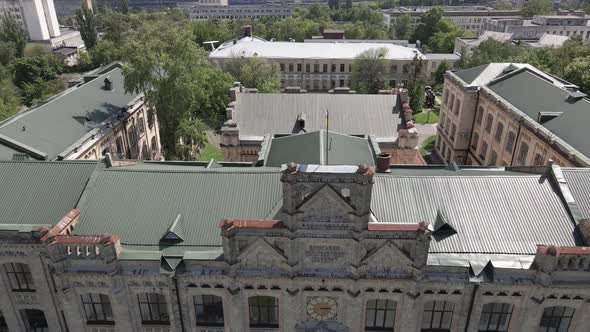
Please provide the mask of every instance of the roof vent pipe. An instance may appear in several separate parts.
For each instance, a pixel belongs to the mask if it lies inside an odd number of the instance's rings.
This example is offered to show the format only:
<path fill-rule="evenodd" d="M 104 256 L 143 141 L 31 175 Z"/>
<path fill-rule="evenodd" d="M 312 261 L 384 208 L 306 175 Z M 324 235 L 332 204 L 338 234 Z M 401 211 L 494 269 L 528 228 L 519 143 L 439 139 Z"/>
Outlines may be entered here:
<path fill-rule="evenodd" d="M 381 152 L 377 157 L 377 167 L 376 171 L 379 173 L 389 173 L 391 172 L 390 167 L 390 162 L 391 154 L 386 152 Z"/>
<path fill-rule="evenodd" d="M 108 91 L 112 91 L 113 89 L 113 83 L 110 77 L 111 76 L 107 76 L 104 81 L 104 89 Z"/>

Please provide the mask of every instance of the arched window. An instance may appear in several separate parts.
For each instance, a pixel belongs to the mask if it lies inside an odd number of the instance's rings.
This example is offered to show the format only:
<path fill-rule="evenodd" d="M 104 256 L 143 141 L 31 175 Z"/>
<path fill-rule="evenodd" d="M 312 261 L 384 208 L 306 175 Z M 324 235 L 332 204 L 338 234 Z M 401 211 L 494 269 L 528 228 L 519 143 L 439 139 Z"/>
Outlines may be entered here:
<path fill-rule="evenodd" d="M 170 320 L 168 312 L 166 300 L 163 294 L 155 293 L 142 293 L 137 295 L 142 320 L 142 324 L 159 325 L 170 325 Z"/>
<path fill-rule="evenodd" d="M 568 331 L 571 322 L 575 311 L 575 309 L 573 308 L 562 306 L 554 306 L 545 308 L 541 319 L 540 324 L 539 332 L 562 331 Z"/>
<path fill-rule="evenodd" d="M 33 281 L 32 275 L 29 267 L 27 264 L 17 263 L 5 263 L 4 266 L 12 291 L 19 292 L 35 292 L 35 287 Z"/>
<path fill-rule="evenodd" d="M 36 309 L 21 309 L 20 312 L 21 317 L 25 326 L 25 330 L 29 332 L 48 332 L 48 324 L 43 311 Z"/>
<path fill-rule="evenodd" d="M 500 143 L 502 138 L 503 132 L 503 127 L 504 127 L 502 123 L 500 122 L 498 122 L 495 134 L 495 138 L 496 142 Z"/>
<path fill-rule="evenodd" d="M 490 133 L 492 128 L 494 118 L 492 114 L 488 114 L 487 117 L 485 128 L 486 132 Z"/>
<path fill-rule="evenodd" d="M 461 102 L 458 98 L 457 100 L 454 111 L 455 115 L 458 115 L 461 107 Z"/>
<path fill-rule="evenodd" d="M 194 297 L 194 301 L 196 313 L 197 326 L 224 326 L 223 304 L 221 296 L 209 295 L 198 295 Z"/>
<path fill-rule="evenodd" d="M 505 303 L 489 303 L 484 305 L 482 311 L 478 329 L 480 332 L 499 331 L 507 331 L 510 323 L 511 317 L 513 310 L 513 305 Z"/>
<path fill-rule="evenodd" d="M 250 328 L 279 328 L 279 323 L 278 319 L 279 313 L 279 307 L 277 298 L 270 296 L 256 296 L 248 298 L 249 306 Z"/>
<path fill-rule="evenodd" d="M 430 301 L 425 303 L 422 318 L 422 325 L 421 331 L 425 332 L 436 331 L 450 331 L 450 329 L 453 313 L 454 307 L 454 303 L 445 301 Z"/>
<path fill-rule="evenodd" d="M 81 295 L 81 299 L 84 310 L 86 316 L 87 324 L 92 325 L 92 324 L 101 325 L 113 325 L 114 322 L 111 304 L 108 295 L 92 293 L 89 293 Z"/>
<path fill-rule="evenodd" d="M 526 159 L 528 154 L 528 150 L 529 148 L 527 143 L 522 142 L 520 148 L 517 160 L 523 165 L 526 163 Z"/>
<path fill-rule="evenodd" d="M 365 331 L 392 331 L 395 323 L 396 307 L 396 302 L 392 300 L 378 299 L 367 301 L 365 321 Z"/>
<path fill-rule="evenodd" d="M 478 109 L 476 117 L 476 124 L 481 125 L 483 117 L 484 110 L 482 106 L 479 106 Z"/>

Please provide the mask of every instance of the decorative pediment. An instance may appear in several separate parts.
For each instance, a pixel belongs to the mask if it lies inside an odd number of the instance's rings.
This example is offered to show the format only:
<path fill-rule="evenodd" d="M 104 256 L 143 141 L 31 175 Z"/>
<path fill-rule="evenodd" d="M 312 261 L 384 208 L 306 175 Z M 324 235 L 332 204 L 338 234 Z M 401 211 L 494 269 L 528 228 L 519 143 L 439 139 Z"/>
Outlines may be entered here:
<path fill-rule="evenodd" d="M 277 266 L 283 263 L 287 263 L 286 257 L 262 238 L 259 238 L 246 247 L 238 256 L 238 260 L 241 265 L 256 266 Z"/>
<path fill-rule="evenodd" d="M 412 267 L 414 261 L 403 252 L 391 241 L 388 241 L 380 247 L 375 250 L 363 259 L 361 262 L 362 265 L 374 266 L 391 267 L 398 267 L 403 269 L 407 269 L 408 267 Z"/>
<path fill-rule="evenodd" d="M 299 212 L 316 217 L 343 216 L 349 214 L 354 213 L 355 209 L 330 185 L 326 184 L 308 197 L 299 205 L 297 209 Z"/>

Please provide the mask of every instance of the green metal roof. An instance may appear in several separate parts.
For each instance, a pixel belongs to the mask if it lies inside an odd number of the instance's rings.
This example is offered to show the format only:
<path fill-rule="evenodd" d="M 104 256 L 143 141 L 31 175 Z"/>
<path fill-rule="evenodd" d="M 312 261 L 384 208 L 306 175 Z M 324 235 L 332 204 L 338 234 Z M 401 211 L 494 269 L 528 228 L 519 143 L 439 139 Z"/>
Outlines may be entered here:
<path fill-rule="evenodd" d="M 264 166 L 275 167 L 279 167 L 292 161 L 301 164 L 336 165 L 356 165 L 365 163 L 371 166 L 375 166 L 375 156 L 369 140 L 367 139 L 322 130 L 303 134 L 298 134 L 277 138 L 272 138 L 264 162 Z"/>
<path fill-rule="evenodd" d="M 96 167 L 96 162 L 69 161 L 59 162 L 15 161 L 0 161 L 0 201 L 2 205 L 0 216 L 0 225 L 5 225 L 2 229 L 9 229 L 13 224 L 16 230 L 27 225 L 52 225 L 56 223 L 67 213 L 76 206 L 89 178 Z"/>
<path fill-rule="evenodd" d="M 525 68 L 516 73 L 491 83 L 489 88 L 530 117 L 534 121 L 538 122 L 539 112 L 562 112 L 562 114 L 541 124 L 546 128 L 586 156 L 590 158 L 590 132 L 587 127 L 590 122 L 590 101 L 585 98 L 572 99 L 569 92 L 546 79 Z"/>
<path fill-rule="evenodd" d="M 18 143 L 37 150 L 47 155 L 47 159 L 54 160 L 61 153 L 93 129 L 102 126 L 101 123 L 113 115 L 119 112 L 137 96 L 136 94 L 126 94 L 124 90 L 124 78 L 120 67 L 114 67 L 113 69 L 78 87 L 72 88 L 45 103 L 24 112 L 18 114 L 0 124 L 0 135 L 5 136 Z M 104 89 L 104 79 L 108 76 L 112 80 L 114 88 L 111 92 Z M 13 155 L 0 150 L 0 159 L 11 160 Z"/>
<path fill-rule="evenodd" d="M 182 241 L 173 246 L 221 246 L 218 223 L 221 218 L 261 219 L 271 219 L 283 203 L 279 169 L 233 168 L 207 169 L 189 166 L 184 170 L 179 170 L 179 166 L 174 166 L 170 170 L 165 164 L 159 168 L 153 164 L 151 169 L 127 167 L 123 168 L 110 168 L 98 171 L 93 176 L 78 206 L 82 213 L 75 234 L 84 235 L 110 233 L 119 234 L 123 245 L 139 245 L 152 246 L 160 244 L 161 239 L 169 230 L 180 213 L 182 217 Z"/>

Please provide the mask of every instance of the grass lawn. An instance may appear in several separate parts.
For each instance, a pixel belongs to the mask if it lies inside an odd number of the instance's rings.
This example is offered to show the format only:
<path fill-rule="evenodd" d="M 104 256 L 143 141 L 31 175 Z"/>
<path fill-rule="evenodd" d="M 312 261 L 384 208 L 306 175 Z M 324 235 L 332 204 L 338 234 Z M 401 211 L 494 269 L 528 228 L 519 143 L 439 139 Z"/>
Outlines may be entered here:
<path fill-rule="evenodd" d="M 433 136 L 430 136 L 423 141 L 421 148 L 421 153 L 422 157 L 424 157 L 428 155 L 433 150 L 436 139 L 436 135 L 431 135 Z"/>
<path fill-rule="evenodd" d="M 413 114 L 414 121 L 417 123 L 423 124 L 430 123 L 430 124 L 439 122 L 438 121 L 438 113 L 432 111 L 428 109 L 424 109 L 421 113 Z M 428 118 L 428 123 L 427 121 Z"/>
<path fill-rule="evenodd" d="M 209 161 L 213 159 L 217 161 L 223 161 L 223 153 L 220 149 L 220 148 L 212 144 L 208 143 L 207 143 L 203 149 L 201 151 L 199 158 L 200 161 Z"/>

